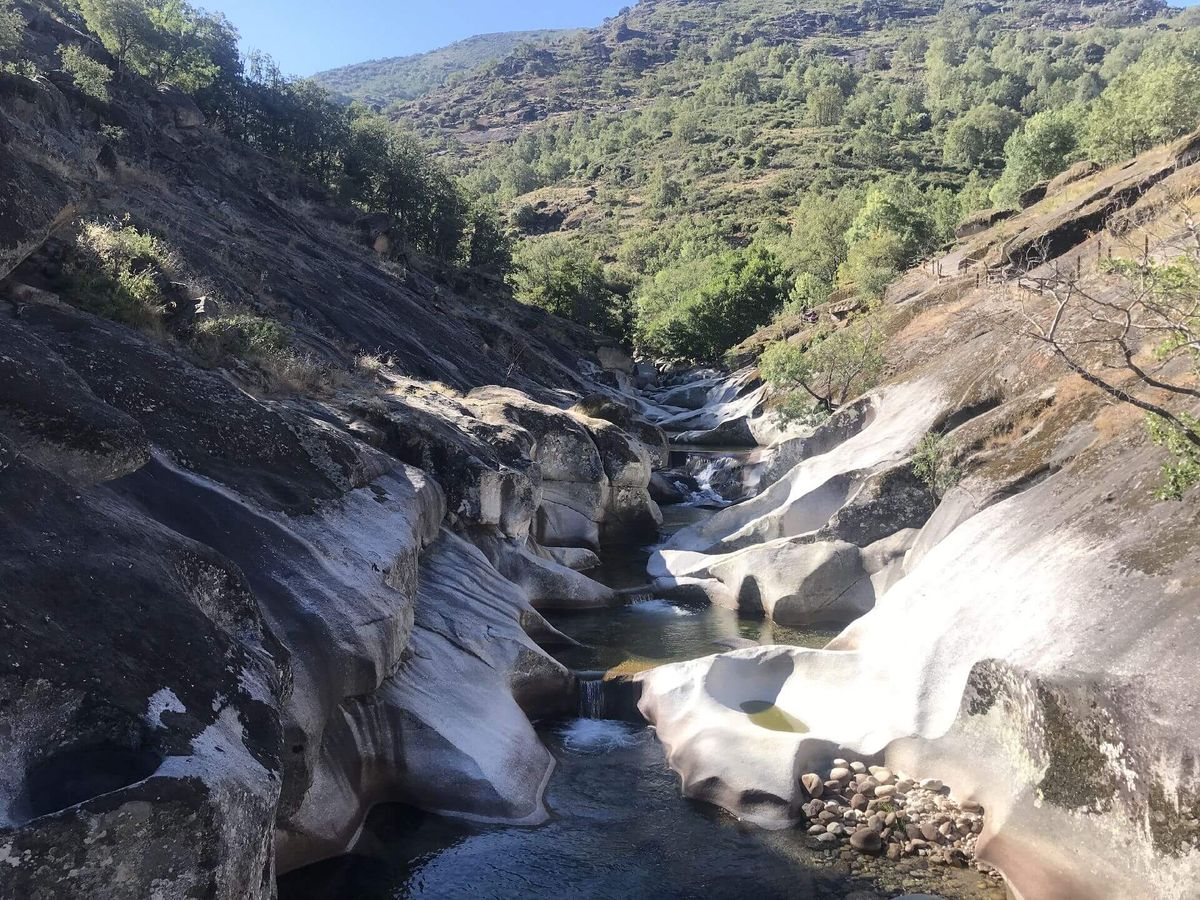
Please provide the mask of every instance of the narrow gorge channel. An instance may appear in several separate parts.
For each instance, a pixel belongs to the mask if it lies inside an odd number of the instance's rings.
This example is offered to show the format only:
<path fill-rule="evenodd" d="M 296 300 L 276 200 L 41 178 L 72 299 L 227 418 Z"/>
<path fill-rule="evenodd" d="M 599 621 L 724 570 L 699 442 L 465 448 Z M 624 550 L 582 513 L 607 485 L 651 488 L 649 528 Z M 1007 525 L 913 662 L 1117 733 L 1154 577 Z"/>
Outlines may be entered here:
<path fill-rule="evenodd" d="M 930 890 L 946 898 L 1003 897 L 999 883 L 974 870 L 929 866 L 924 859 L 894 863 L 845 849 L 819 849 L 801 827 L 770 831 L 741 821 L 719 807 L 680 796 L 679 776 L 670 769 L 654 730 L 637 711 L 638 686 L 629 677 L 660 665 L 700 658 L 727 650 L 775 644 L 821 649 L 841 630 L 831 625 L 788 628 L 766 617 L 696 599 L 664 599 L 648 581 L 647 565 L 652 553 L 682 528 L 698 525 L 746 496 L 739 475 L 758 450 L 672 445 L 666 475 L 686 500 L 662 505 L 663 522 L 657 543 L 613 545 L 599 553 L 600 564 L 586 573 L 626 598 L 622 606 L 546 613 L 546 620 L 565 637 L 545 648 L 579 678 L 578 714 L 537 723 L 538 735 L 557 761 L 545 797 L 551 820 L 539 826 L 490 825 L 443 817 L 393 803 L 372 810 L 353 852 L 284 875 L 279 882 L 279 900 L 493 897 L 742 897 L 747 872 L 754 872 L 755 894 L 761 897 L 887 897 Z M 766 730 L 789 730 L 790 725 L 758 710 L 747 708 L 747 715 Z"/>

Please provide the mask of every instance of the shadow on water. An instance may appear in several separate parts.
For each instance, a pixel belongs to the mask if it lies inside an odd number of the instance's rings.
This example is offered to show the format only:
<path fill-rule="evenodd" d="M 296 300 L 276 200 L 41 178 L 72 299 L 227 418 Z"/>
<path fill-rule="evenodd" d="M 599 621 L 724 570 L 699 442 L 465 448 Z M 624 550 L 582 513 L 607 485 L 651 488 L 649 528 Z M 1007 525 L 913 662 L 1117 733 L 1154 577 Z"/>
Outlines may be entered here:
<path fill-rule="evenodd" d="M 560 763 L 546 796 L 553 819 L 538 828 L 482 826 L 420 813 L 405 807 L 381 806 L 372 811 L 356 853 L 285 875 L 279 882 L 281 900 L 432 898 L 732 898 L 747 896 L 749 884 L 755 898 L 842 896 L 871 886 L 867 881 L 813 867 L 811 854 L 795 831 L 769 832 L 743 825 L 713 806 L 680 799 L 677 777 L 666 767 L 661 747 L 649 728 L 602 720 L 575 720 L 542 730 L 543 738 Z"/>

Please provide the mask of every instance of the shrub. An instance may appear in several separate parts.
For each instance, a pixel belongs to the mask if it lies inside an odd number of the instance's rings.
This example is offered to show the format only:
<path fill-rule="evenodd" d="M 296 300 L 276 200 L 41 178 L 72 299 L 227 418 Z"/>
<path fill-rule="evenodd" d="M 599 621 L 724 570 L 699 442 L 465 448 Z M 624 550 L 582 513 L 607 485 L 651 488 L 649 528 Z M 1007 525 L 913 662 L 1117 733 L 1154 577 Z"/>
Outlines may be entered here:
<path fill-rule="evenodd" d="M 930 432 L 924 436 L 916 446 L 912 459 L 912 468 L 915 475 L 926 487 L 935 500 L 940 500 L 949 489 L 959 482 L 963 473 L 952 461 L 954 449 L 953 443 L 946 437 Z"/>
<path fill-rule="evenodd" d="M 1161 466 L 1162 483 L 1154 496 L 1166 500 L 1181 500 L 1186 491 L 1200 483 L 1200 447 L 1179 427 L 1158 416 L 1147 417 L 1147 426 L 1151 440 L 1157 445 L 1164 448 L 1174 459 Z M 1183 413 L 1179 418 L 1193 436 L 1200 436 L 1200 419 Z"/>
<path fill-rule="evenodd" d="M 13 7 L 12 0 L 0 0 L 0 58 L 11 58 L 15 56 L 20 44 L 25 22 L 22 16 Z"/>
<path fill-rule="evenodd" d="M 109 98 L 108 86 L 114 73 L 101 62 L 93 59 L 77 45 L 60 45 L 58 49 L 63 69 L 72 79 L 76 87 L 83 93 L 100 101 L 107 102 Z"/>
<path fill-rule="evenodd" d="M 165 296 L 172 275 L 178 271 L 179 263 L 173 252 L 156 238 L 135 228 L 127 218 L 118 222 L 90 222 L 83 225 L 77 238 L 75 255 L 69 266 L 69 294 L 72 301 L 94 313 L 137 327 L 156 329 L 167 309 L 168 301 Z"/>
<path fill-rule="evenodd" d="M 235 360 L 252 364 L 261 375 L 266 387 L 273 392 L 322 393 L 338 386 L 344 379 L 344 374 L 310 355 L 295 350 L 291 330 L 276 320 L 242 309 L 199 321 L 192 331 L 190 343 L 203 362 L 211 366 L 225 365 Z"/>
<path fill-rule="evenodd" d="M 215 362 L 227 357 L 242 358 L 252 357 L 259 358 L 282 353 L 291 349 L 291 339 L 289 331 L 279 322 L 247 312 L 236 312 L 200 320 L 194 330 L 194 345 L 201 355 Z"/>

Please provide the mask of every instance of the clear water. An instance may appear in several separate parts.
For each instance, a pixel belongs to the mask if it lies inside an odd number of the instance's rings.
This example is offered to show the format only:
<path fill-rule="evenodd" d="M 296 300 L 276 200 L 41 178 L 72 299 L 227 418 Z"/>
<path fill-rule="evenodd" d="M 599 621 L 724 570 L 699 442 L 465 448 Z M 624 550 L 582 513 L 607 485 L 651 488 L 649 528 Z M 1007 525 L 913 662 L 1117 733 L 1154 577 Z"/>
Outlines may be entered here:
<path fill-rule="evenodd" d="M 776 643 L 815 648 L 822 647 L 839 632 L 837 628 L 791 629 L 736 611 L 706 604 L 690 604 L 657 599 L 649 589 L 643 598 L 620 608 L 546 613 L 553 626 L 582 644 L 578 647 L 554 648 L 554 655 L 568 667 L 578 671 L 608 670 L 619 667 L 626 673 L 665 663 L 703 657 L 751 642 L 763 644 Z M 601 567 L 586 574 L 614 588 L 629 589 L 647 584 L 646 564 L 651 548 L 641 547 L 607 551 Z M 701 507 L 682 506 L 664 507 L 664 536 L 713 513 Z"/>
<path fill-rule="evenodd" d="M 607 720 L 575 720 L 544 730 L 543 738 L 559 762 L 546 797 L 553 819 L 537 828 L 483 826 L 431 816 L 402 807 L 379 806 L 371 814 L 356 853 L 294 872 L 280 880 L 280 900 L 381 900 L 395 898 L 514 898 L 733 898 L 746 896 L 751 885 L 754 898 L 813 897 L 819 884 L 838 897 L 854 889 L 855 880 L 817 869 L 796 832 L 766 832 L 742 825 L 714 808 L 680 798 L 677 778 L 666 766 L 661 748 L 649 729 Z"/>

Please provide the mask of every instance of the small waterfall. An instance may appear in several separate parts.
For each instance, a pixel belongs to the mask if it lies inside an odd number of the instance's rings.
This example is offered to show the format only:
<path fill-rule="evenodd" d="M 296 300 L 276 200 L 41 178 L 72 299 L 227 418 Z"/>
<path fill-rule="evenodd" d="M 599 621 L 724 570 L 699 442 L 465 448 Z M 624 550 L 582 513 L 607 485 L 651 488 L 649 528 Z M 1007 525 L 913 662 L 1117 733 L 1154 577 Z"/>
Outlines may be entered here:
<path fill-rule="evenodd" d="M 603 679 L 579 680 L 579 697 L 578 714 L 580 718 L 595 719 L 606 718 L 606 693 Z"/>

